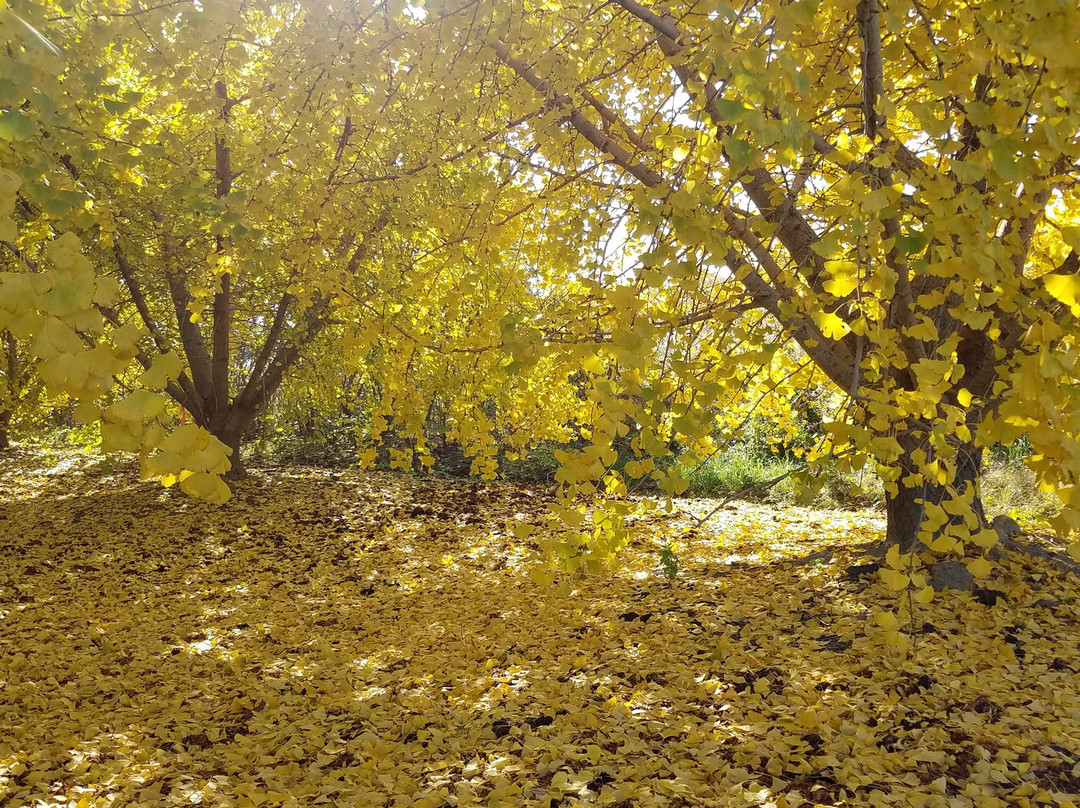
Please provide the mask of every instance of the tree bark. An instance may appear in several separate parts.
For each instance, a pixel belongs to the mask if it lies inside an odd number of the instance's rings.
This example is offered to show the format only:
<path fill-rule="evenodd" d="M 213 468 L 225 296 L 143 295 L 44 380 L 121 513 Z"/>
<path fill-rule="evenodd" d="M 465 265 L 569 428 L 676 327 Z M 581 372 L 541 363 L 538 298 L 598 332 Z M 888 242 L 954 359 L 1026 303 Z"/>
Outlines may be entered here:
<path fill-rule="evenodd" d="M 233 451 L 230 457 L 230 471 L 225 475 L 227 479 L 234 480 L 246 477 L 246 470 L 243 463 L 241 452 L 245 437 L 258 414 L 263 411 L 267 399 L 262 399 L 256 404 L 233 401 L 226 416 L 208 426 L 210 432 Z M 268 391 L 270 397 L 276 389 L 276 385 L 273 390 Z"/>
<path fill-rule="evenodd" d="M 208 395 L 207 406 L 214 421 L 229 418 L 231 407 L 229 376 L 232 325 L 233 317 L 232 280 L 229 271 L 219 277 L 220 289 L 214 294 L 213 319 L 211 334 L 211 385 Z M 219 200 L 225 198 L 232 190 L 231 150 L 223 132 L 215 138 L 215 160 L 218 183 L 216 195 Z M 221 118 L 224 126 L 228 122 L 231 105 L 225 83 L 219 80 L 215 85 L 216 96 L 222 100 Z M 220 234 L 217 238 L 217 253 L 221 255 L 225 253 L 226 239 Z"/>
<path fill-rule="evenodd" d="M 908 487 L 903 484 L 903 478 L 914 471 L 915 465 L 911 458 L 912 452 L 919 448 L 919 441 L 910 438 L 900 441 L 905 453 L 896 464 L 902 471 L 896 495 L 886 494 L 886 506 L 887 524 L 885 546 L 898 545 L 902 553 L 918 548 L 919 534 L 925 515 L 925 504 L 938 504 L 963 494 L 973 485 L 976 489 L 972 507 L 981 527 L 987 523 L 978 489 L 983 450 L 972 443 L 961 444 L 957 447 L 956 472 L 951 484 L 943 485 L 936 483 Z M 927 538 L 931 541 L 945 530 L 946 525 Z M 955 525 L 961 523 L 961 518 L 955 516 L 949 524 Z"/>
<path fill-rule="evenodd" d="M 246 469 L 243 464 L 241 453 L 243 442 L 243 436 L 250 422 L 250 418 L 243 426 L 239 427 L 231 425 L 226 425 L 211 433 L 232 450 L 230 457 L 230 469 L 224 477 L 229 480 L 237 480 L 246 477 Z"/>
<path fill-rule="evenodd" d="M 4 374 L 6 378 L 7 394 L 7 399 L 4 403 L 4 407 L 0 412 L 0 450 L 7 450 L 10 446 L 10 426 L 19 398 L 23 381 L 15 338 L 10 332 L 5 330 L 0 335 L 3 344 L 4 356 Z"/>

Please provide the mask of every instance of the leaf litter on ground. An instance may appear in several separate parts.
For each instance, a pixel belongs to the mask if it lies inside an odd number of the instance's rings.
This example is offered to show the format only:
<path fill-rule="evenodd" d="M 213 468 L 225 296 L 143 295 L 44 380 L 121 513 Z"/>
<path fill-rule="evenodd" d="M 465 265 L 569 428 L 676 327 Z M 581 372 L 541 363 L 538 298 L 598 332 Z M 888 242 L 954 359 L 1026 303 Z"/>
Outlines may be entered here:
<path fill-rule="evenodd" d="M 937 806 L 1073 805 L 1080 788 L 1080 652 L 1076 577 L 1028 556 L 999 562 L 990 585 L 1007 596 L 984 606 L 969 593 L 944 592 L 924 606 L 890 591 L 864 568 L 866 545 L 882 536 L 881 516 L 738 503 L 695 531 L 689 528 L 709 504 L 688 502 L 675 514 L 640 521 L 617 570 L 552 586 L 533 582 L 528 569 L 542 562 L 534 542 L 511 535 L 516 522 L 543 523 L 548 493 L 540 489 L 382 474 L 289 468 L 255 470 L 224 507 L 209 507 L 151 483 L 139 484 L 125 467 L 84 456 L 25 454 L 1 462 L 0 485 L 0 803 L 10 806 L 212 805 L 217 806 L 585 806 L 894 805 Z M 911 643 L 904 653 L 883 644 L 873 616 L 895 610 Z M 679 574 L 672 582 L 657 564 L 659 549 L 676 541 Z"/>

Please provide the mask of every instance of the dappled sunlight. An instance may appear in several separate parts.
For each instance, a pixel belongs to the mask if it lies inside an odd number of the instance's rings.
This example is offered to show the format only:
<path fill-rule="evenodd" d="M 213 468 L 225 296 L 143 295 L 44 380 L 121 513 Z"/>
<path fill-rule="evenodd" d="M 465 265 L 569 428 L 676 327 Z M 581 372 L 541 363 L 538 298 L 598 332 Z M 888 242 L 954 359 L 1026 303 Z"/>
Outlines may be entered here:
<path fill-rule="evenodd" d="M 93 471 L 67 477 L 67 499 L 15 499 L 0 508 L 0 542 L 8 549 L 0 579 L 0 791 L 19 805 L 102 805 L 126 802 L 227 806 L 344 803 L 358 805 L 484 805 L 872 804 L 877 794 L 961 794 L 976 788 L 1023 796 L 1025 788 L 1064 791 L 1072 764 L 1051 749 L 1075 747 L 1080 703 L 1075 681 L 1080 651 L 1059 639 L 1076 631 L 1075 582 L 1044 568 L 1003 561 L 994 585 L 1007 592 L 1014 607 L 987 609 L 958 594 L 913 608 L 873 579 L 847 573 L 882 528 L 877 516 L 741 505 L 697 526 L 708 503 L 685 502 L 681 511 L 638 522 L 620 568 L 598 576 L 556 576 L 565 587 L 536 584 L 528 572 L 542 561 L 538 543 L 513 539 L 508 525 L 542 521 L 544 500 L 508 485 L 309 470 L 254 471 L 227 505 L 212 510 L 142 484 L 103 486 Z M 883 646 L 870 617 L 884 608 L 896 609 L 910 628 L 910 657 Z M 660 536 L 675 541 L 679 575 L 668 581 L 656 564 Z"/>

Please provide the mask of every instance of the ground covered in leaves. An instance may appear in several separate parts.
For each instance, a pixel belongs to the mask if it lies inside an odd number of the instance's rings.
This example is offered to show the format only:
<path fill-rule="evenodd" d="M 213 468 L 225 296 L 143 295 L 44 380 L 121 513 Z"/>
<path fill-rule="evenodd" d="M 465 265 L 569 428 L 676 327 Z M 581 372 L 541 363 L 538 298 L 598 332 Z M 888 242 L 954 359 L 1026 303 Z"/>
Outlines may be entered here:
<path fill-rule="evenodd" d="M 865 543 L 880 537 L 883 524 L 876 515 L 735 505 L 689 536 L 679 514 L 642 523 L 622 568 L 612 574 L 571 580 L 569 590 L 533 582 L 534 546 L 509 535 L 515 522 L 542 520 L 545 492 L 494 484 L 418 480 L 400 476 L 291 469 L 255 471 L 223 508 L 209 507 L 152 483 L 135 483 L 130 469 L 84 458 L 25 454 L 0 461 L 0 800 L 7 806 L 215 805 L 485 806 L 872 805 L 983 806 L 1068 805 L 1080 790 L 1080 579 L 1028 558 L 1000 564 L 991 585 L 1008 596 L 987 607 L 967 593 L 946 593 L 903 614 L 912 644 L 906 654 L 880 643 L 871 615 L 898 607 L 898 598 L 863 569 Z M 679 537 L 679 576 L 670 583 L 657 568 L 657 550 L 664 535 Z"/>

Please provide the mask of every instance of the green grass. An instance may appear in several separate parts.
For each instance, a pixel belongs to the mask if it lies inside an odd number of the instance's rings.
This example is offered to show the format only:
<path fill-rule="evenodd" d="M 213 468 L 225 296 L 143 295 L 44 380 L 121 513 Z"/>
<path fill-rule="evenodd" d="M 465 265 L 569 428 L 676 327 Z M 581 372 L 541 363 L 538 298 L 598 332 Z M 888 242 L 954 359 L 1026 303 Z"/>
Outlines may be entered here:
<path fill-rule="evenodd" d="M 794 466 L 791 462 L 779 457 L 765 455 L 737 445 L 729 448 L 709 459 L 689 475 L 690 486 L 687 493 L 692 496 L 709 497 L 721 497 L 736 493 L 750 486 L 759 485 L 791 470 Z"/>
<path fill-rule="evenodd" d="M 1058 512 L 1060 505 L 1054 494 L 1038 491 L 1035 476 L 1018 457 L 992 457 L 984 467 L 980 482 L 981 495 L 987 517 L 1005 513 L 1019 519 L 1042 521 Z M 736 493 L 750 486 L 764 483 L 792 469 L 795 464 L 781 457 L 765 455 L 745 447 L 733 446 L 704 463 L 701 468 L 689 475 L 691 485 L 686 495 L 721 498 Z M 884 489 L 872 469 L 868 468 L 858 475 L 846 475 L 829 468 L 819 473 L 825 476 L 819 491 L 810 504 L 826 508 L 875 508 L 884 506 Z M 771 489 L 746 491 L 745 498 L 767 500 L 779 504 L 794 504 L 800 501 L 795 480 L 789 477 Z"/>
<path fill-rule="evenodd" d="M 555 450 L 559 447 L 555 444 L 544 442 L 533 448 L 523 456 L 514 460 L 503 459 L 500 470 L 504 478 L 512 482 L 527 483 L 554 484 L 555 476 L 560 466 L 554 455 Z"/>

